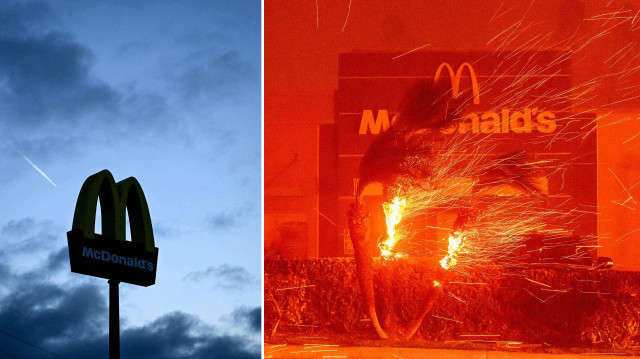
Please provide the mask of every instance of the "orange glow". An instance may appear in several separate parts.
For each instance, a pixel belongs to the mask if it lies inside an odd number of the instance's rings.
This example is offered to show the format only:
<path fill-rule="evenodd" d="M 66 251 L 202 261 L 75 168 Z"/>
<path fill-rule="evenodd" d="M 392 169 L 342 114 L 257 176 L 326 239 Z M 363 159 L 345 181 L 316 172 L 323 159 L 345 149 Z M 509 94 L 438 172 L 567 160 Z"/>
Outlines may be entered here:
<path fill-rule="evenodd" d="M 406 200 L 395 197 L 392 201 L 383 203 L 383 207 L 385 215 L 387 230 L 387 239 L 379 245 L 380 250 L 383 257 L 387 258 L 393 255 L 393 249 L 398 240 L 396 231 L 396 227 L 402 218 L 404 209 L 406 208 Z"/>
<path fill-rule="evenodd" d="M 439 262 L 444 269 L 448 269 L 456 265 L 459 251 L 461 250 L 464 245 L 464 241 L 465 237 L 459 232 L 457 230 L 454 234 L 449 236 L 449 240 L 448 249 L 447 255 Z"/>

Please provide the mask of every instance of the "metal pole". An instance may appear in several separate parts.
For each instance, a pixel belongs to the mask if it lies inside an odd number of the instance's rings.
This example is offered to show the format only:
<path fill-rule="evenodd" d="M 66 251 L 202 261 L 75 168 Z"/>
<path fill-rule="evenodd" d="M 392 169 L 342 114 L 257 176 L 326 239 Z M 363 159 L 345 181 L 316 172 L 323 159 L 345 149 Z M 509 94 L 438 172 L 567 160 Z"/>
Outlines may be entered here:
<path fill-rule="evenodd" d="M 120 344 L 119 321 L 119 285 L 120 281 L 112 279 L 108 280 L 109 286 L 109 359 L 120 359 Z"/>

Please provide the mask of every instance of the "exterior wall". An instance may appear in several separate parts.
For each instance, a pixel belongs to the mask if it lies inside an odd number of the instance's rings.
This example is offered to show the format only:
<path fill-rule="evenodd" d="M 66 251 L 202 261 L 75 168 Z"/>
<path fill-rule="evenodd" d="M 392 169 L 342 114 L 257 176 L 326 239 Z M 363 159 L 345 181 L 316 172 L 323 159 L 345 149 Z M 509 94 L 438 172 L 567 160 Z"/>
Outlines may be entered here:
<path fill-rule="evenodd" d="M 265 147 L 265 163 L 271 164 L 264 169 L 264 236 L 265 256 L 279 256 L 287 258 L 317 256 L 318 252 L 317 239 L 318 198 L 317 173 L 317 147 L 318 143 L 316 125 L 309 129 L 292 126 L 286 123 L 282 123 L 265 129 L 265 142 L 270 143 L 272 147 L 269 152 Z M 299 174 L 306 173 L 305 177 Z"/>
<path fill-rule="evenodd" d="M 638 124 L 640 109 L 627 109 L 610 113 L 603 113 L 599 121 L 598 144 L 599 161 L 598 168 L 598 197 L 599 203 L 598 212 L 599 254 L 614 259 L 614 268 L 621 270 L 640 270 L 640 262 L 638 255 L 640 248 L 640 224 L 638 211 L 639 206 L 636 198 L 640 189 L 638 185 L 640 180 L 640 145 L 632 140 L 640 133 Z"/>

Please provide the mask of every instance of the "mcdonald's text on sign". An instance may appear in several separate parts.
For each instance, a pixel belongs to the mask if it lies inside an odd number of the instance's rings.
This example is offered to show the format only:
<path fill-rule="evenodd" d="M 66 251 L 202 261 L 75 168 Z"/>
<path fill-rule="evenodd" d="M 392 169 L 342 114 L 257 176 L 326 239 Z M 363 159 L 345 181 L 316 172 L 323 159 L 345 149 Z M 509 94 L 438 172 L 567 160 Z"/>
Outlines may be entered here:
<path fill-rule="evenodd" d="M 114 280 L 142 286 L 147 286 L 155 284 L 158 250 L 155 246 L 150 216 L 145 196 L 138 181 L 133 176 L 117 183 L 109 171 L 104 170 L 91 176 L 84 182 L 77 201 L 72 228 L 67 234 L 71 267 L 72 272 Z M 102 217 L 102 234 L 94 234 L 97 203 L 99 199 Z M 125 217 L 128 210 L 131 229 L 131 241 L 125 240 L 126 222 Z"/>

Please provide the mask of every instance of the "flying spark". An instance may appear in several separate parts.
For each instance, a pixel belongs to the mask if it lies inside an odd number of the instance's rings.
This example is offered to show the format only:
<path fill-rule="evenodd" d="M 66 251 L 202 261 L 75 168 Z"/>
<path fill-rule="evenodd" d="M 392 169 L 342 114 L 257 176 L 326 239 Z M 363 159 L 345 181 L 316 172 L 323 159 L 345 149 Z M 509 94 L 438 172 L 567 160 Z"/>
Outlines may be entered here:
<path fill-rule="evenodd" d="M 431 44 L 427 44 L 422 46 L 421 46 L 417 48 L 413 49 L 409 51 L 394 57 L 391 59 L 396 59 L 403 56 L 418 50 L 428 46 Z"/>
<path fill-rule="evenodd" d="M 342 30 L 343 33 L 346 27 L 347 21 L 348 21 L 351 7 L 351 3 L 352 1 L 350 0 L 349 5 L 347 16 L 344 23 Z"/>

